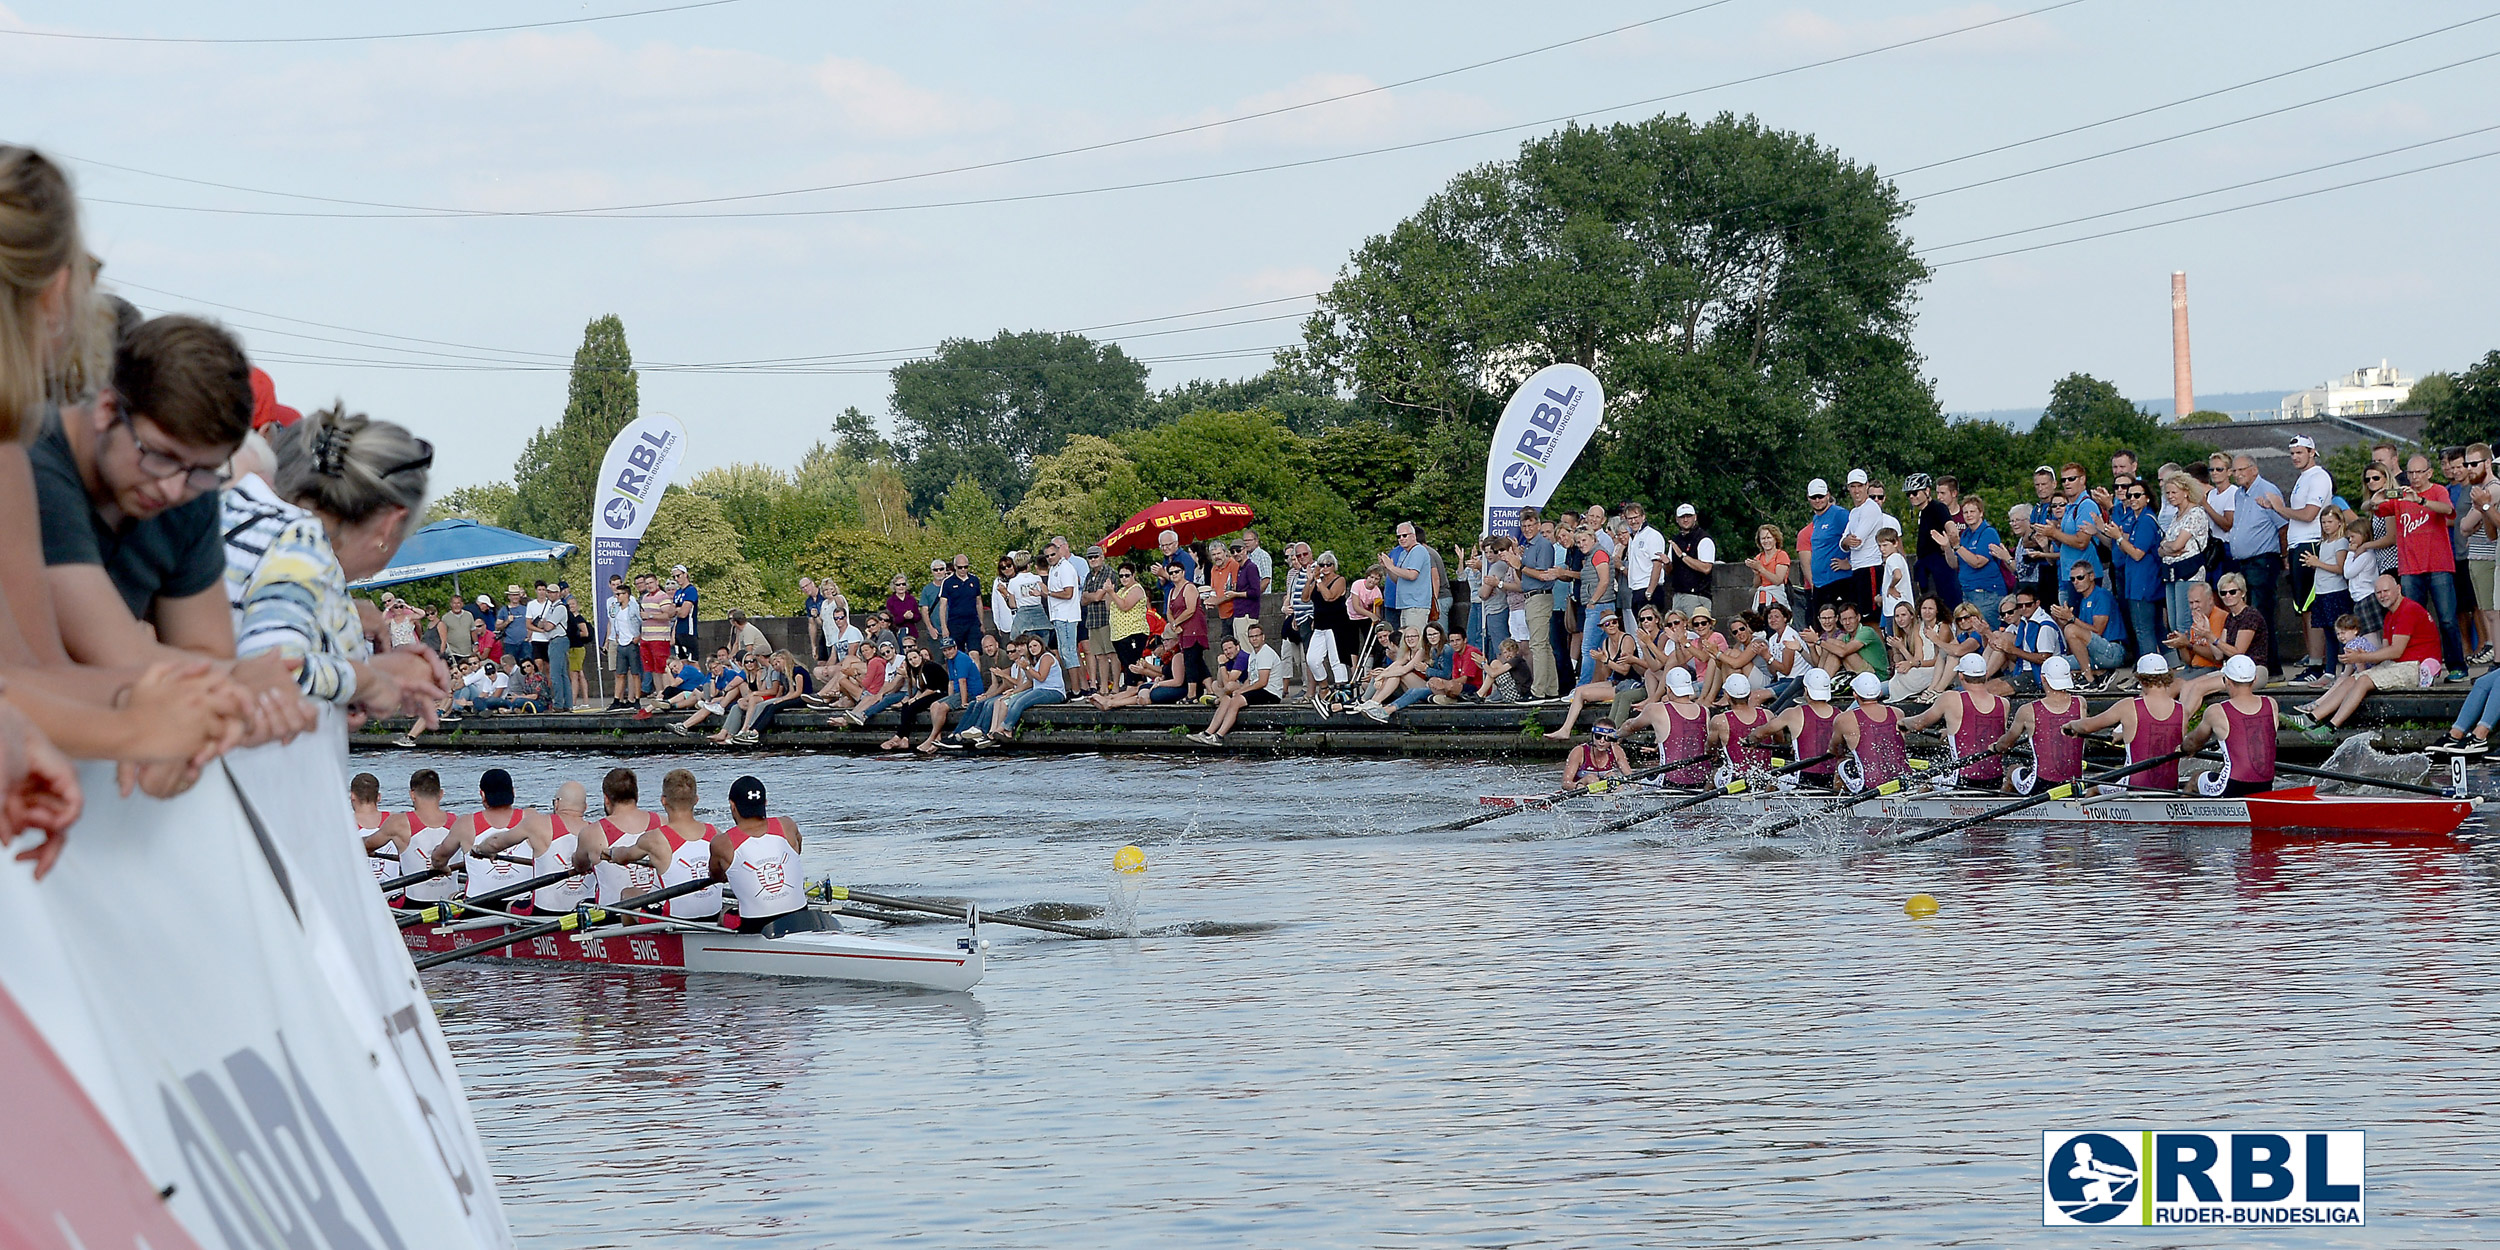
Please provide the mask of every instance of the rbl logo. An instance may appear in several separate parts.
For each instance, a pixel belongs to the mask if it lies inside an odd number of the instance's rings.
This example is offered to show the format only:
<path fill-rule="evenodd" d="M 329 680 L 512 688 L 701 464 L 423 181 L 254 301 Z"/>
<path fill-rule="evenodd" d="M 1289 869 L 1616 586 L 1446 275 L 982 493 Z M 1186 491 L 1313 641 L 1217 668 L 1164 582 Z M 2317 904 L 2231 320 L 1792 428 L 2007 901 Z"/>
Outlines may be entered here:
<path fill-rule="evenodd" d="M 2364 1133 L 2358 1130 L 2282 1131 L 2043 1131 L 2043 1223 L 2051 1225 L 2363 1225 Z"/>
<path fill-rule="evenodd" d="M 1535 488 L 1538 478 L 1535 466 L 1521 461 L 1512 463 L 1504 471 L 1501 479 L 1504 491 L 1513 498 L 1526 498 Z"/>
<path fill-rule="evenodd" d="M 613 529 L 621 530 L 630 526 L 636 514 L 636 508 L 631 500 L 618 496 L 610 499 L 603 511 L 604 521 Z"/>

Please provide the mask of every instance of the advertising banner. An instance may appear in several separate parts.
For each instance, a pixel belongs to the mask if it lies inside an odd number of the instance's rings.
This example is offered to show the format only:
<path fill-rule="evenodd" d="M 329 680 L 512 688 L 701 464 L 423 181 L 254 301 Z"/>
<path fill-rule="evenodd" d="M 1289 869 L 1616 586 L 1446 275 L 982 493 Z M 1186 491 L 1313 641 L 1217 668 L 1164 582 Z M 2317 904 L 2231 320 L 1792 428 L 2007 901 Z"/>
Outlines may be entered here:
<path fill-rule="evenodd" d="M 664 491 L 682 458 L 687 436 L 678 420 L 664 414 L 644 415 L 619 432 L 603 458 L 591 524 L 594 567 L 593 588 L 581 601 L 607 604 L 609 577 L 624 575 Z M 591 613 L 601 642 L 606 642 L 606 611 Z"/>
<path fill-rule="evenodd" d="M 1603 418 L 1603 389 L 1591 371 L 1574 364 L 1555 364 L 1542 369 L 1527 380 L 1508 403 L 1494 433 L 1486 472 L 1484 534 L 1515 533 L 1519 510 L 1529 507 L 1543 508 Z"/>

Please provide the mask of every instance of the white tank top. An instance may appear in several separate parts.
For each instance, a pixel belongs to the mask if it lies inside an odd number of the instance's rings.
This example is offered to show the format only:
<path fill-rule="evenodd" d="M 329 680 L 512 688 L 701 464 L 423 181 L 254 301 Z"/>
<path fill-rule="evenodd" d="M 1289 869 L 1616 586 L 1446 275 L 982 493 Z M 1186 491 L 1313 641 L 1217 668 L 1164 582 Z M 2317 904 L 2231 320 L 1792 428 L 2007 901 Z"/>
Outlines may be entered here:
<path fill-rule="evenodd" d="M 393 865 L 398 861 L 386 847 L 378 850 L 365 851 L 369 865 L 377 884 L 400 874 L 393 870 Z M 359 825 L 354 833 L 362 850 L 364 841 L 381 831 L 382 824 L 387 822 L 389 812 L 377 812 L 377 825 L 369 827 Z"/>
<path fill-rule="evenodd" d="M 603 906 L 613 906 L 625 899 L 657 891 L 661 886 L 659 872 L 645 863 L 621 864 L 602 861 L 596 869 L 598 903 Z M 611 848 L 638 840 L 642 831 L 623 830 L 611 820 L 603 819 L 601 825 Z"/>
<path fill-rule="evenodd" d="M 664 829 L 665 836 L 677 844 L 661 877 L 663 887 L 672 886 L 708 877 L 710 870 L 710 838 L 718 834 L 717 828 L 705 824 L 705 838 L 681 840 L 674 830 Z M 715 885 L 665 902 L 666 914 L 673 918 L 704 919 L 719 916 L 723 906 L 721 888 Z"/>
<path fill-rule="evenodd" d="M 401 876 L 430 869 L 433 854 L 450 834 L 450 826 L 428 827 L 418 823 L 419 819 L 413 811 L 409 816 L 412 837 L 402 850 L 400 862 Z M 413 903 L 431 903 L 444 901 L 457 897 L 460 891 L 466 853 L 456 853 L 450 860 L 451 867 L 445 874 L 411 885 L 406 891 L 406 899 Z"/>
<path fill-rule="evenodd" d="M 777 818 L 768 822 L 768 832 L 744 837 L 738 842 L 726 873 L 727 886 L 736 898 L 742 919 L 758 920 L 790 913 L 806 906 L 802 866 L 799 853 L 783 835 L 781 821 Z"/>
<path fill-rule="evenodd" d="M 534 875 L 526 864 L 518 864 L 488 857 L 472 857 L 469 861 L 466 896 L 472 898 L 502 887 L 519 884 Z M 483 812 L 455 819 L 470 821 L 475 832 L 472 842 L 473 846 L 487 837 L 514 828 L 524 816 L 520 808 L 511 810 L 510 824 L 490 825 Z M 508 848 L 502 853 L 507 856 L 527 852 L 525 845 Z"/>
<path fill-rule="evenodd" d="M 535 906 L 542 911 L 570 911 L 578 904 L 591 901 L 596 893 L 593 879 L 588 873 L 567 878 L 555 884 L 539 888 L 533 895 Z M 548 851 L 535 857 L 534 874 L 543 875 L 569 869 L 579 843 L 578 835 L 571 831 L 564 831 L 552 839 Z M 550 816 L 558 830 L 565 829 L 565 818 Z"/>

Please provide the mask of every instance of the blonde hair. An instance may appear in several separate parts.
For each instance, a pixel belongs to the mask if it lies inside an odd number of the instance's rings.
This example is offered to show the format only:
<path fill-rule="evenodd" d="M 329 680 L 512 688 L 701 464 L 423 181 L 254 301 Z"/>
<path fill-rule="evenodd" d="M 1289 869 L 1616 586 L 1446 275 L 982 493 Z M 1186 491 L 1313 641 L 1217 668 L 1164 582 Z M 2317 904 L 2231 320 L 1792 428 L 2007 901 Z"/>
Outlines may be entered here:
<path fill-rule="evenodd" d="M 2193 475 L 2180 471 L 2163 475 L 2161 482 L 2165 490 L 2174 483 L 2178 484 L 2187 496 L 2188 503 L 2192 506 L 2202 505 L 2209 492 L 2208 486 Z"/>
<path fill-rule="evenodd" d="M 60 168 L 36 150 L 0 144 L 0 438 L 23 439 L 33 434 L 33 413 L 47 399 L 67 399 L 82 395 L 104 377 L 109 367 L 109 310 L 93 298 L 92 275 L 80 233 L 75 195 Z M 47 290 L 66 270 L 70 289 L 68 324 L 48 327 L 42 310 Z M 62 340 L 59 356 L 53 359 L 54 340 Z"/>
<path fill-rule="evenodd" d="M 352 524 L 393 506 L 406 509 L 411 524 L 423 510 L 433 449 L 396 424 L 346 412 L 340 403 L 303 417 L 283 432 L 278 448 L 273 489 L 283 499 Z"/>

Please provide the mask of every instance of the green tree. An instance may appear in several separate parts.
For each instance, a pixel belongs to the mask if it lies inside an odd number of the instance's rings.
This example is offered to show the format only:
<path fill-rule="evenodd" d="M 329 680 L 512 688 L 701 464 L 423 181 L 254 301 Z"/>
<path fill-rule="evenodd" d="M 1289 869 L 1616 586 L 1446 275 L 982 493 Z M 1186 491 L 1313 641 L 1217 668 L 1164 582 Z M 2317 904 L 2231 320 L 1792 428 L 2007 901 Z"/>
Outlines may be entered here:
<path fill-rule="evenodd" d="M 515 497 L 514 488 L 507 482 L 495 482 L 480 485 L 458 488 L 435 499 L 429 508 L 428 521 L 457 517 L 508 528 Z"/>
<path fill-rule="evenodd" d="M 1319 483 L 1340 496 L 1369 529 L 1387 528 L 1408 492 L 1413 490 L 1424 464 L 1421 441 L 1381 420 L 1361 420 L 1334 426 L 1306 441 Z M 1480 497 L 1480 480 L 1475 489 Z"/>
<path fill-rule="evenodd" d="M 559 422 L 534 433 L 516 466 L 509 526 L 533 535 L 556 536 L 586 529 L 593 505 L 598 471 L 609 444 L 638 414 L 638 381 L 621 320 L 612 313 L 589 322 L 573 362 L 565 409 Z"/>
<path fill-rule="evenodd" d="M 1320 545 L 1358 542 L 1361 534 L 1345 501 L 1316 482 L 1313 461 L 1305 445 L 1272 412 L 1192 413 L 1170 423 L 1124 436 L 1120 441 L 1135 465 L 1135 478 L 1146 494 L 1143 499 L 1105 499 L 1112 506 L 1130 505 L 1120 516 L 1163 498 L 1208 498 L 1252 506 L 1260 525 L 1271 528 L 1279 540 L 1287 535 Z"/>
<path fill-rule="evenodd" d="M 977 568 L 984 566 L 979 561 L 991 561 L 1009 546 L 1007 525 L 996 503 L 977 481 L 968 475 L 958 478 L 926 523 L 934 541 L 949 548 L 948 556 L 959 552 L 974 556 Z M 1073 538 L 1080 552 L 1087 540 L 1080 535 Z"/>
<path fill-rule="evenodd" d="M 2216 410 L 2199 409 L 2177 419 L 2175 424 L 2181 426 L 2198 426 L 2230 424 L 2233 420 L 2228 413 Z"/>
<path fill-rule="evenodd" d="M 684 564 L 702 593 L 704 615 L 713 618 L 733 607 L 759 613 L 767 610 L 762 578 L 741 552 L 739 537 L 716 498 L 673 486 L 664 493 L 631 564 L 636 573 L 653 573 L 665 579 L 676 565 Z M 584 583 L 575 578 L 577 590 Z"/>
<path fill-rule="evenodd" d="M 1057 454 L 1037 458 L 1032 479 L 1024 498 L 1006 514 L 1007 523 L 1016 530 L 1043 535 L 1066 533 L 1081 546 L 1103 536 L 1128 514 L 1104 516 L 1105 490 L 1121 479 L 1127 486 L 1117 494 L 1124 499 L 1138 494 L 1134 463 L 1116 443 L 1097 435 L 1072 436 Z"/>
<path fill-rule="evenodd" d="M 2406 406 L 2421 406 L 2430 415 L 2425 425 L 2425 439 L 2437 445 L 2500 441 L 2500 350 L 2493 350 L 2466 371 L 2452 376 L 2433 374 L 2416 383 Z"/>
<path fill-rule="evenodd" d="M 900 439 L 910 458 L 904 473 L 916 514 L 934 508 L 958 477 L 969 474 L 999 503 L 1011 507 L 1022 499 L 1037 457 L 1055 453 L 1075 434 L 1109 435 L 1136 426 L 1146 395 L 1146 369 L 1115 344 L 1098 344 L 1079 334 L 1002 331 L 991 340 L 948 339 L 933 358 L 908 363 L 892 371 L 892 409 L 900 422 Z"/>
<path fill-rule="evenodd" d="M 1348 422 L 1369 420 L 1363 403 L 1340 396 L 1330 378 L 1307 370 L 1280 364 L 1252 378 L 1236 380 L 1193 379 L 1156 393 L 1145 406 L 1141 424 L 1156 425 L 1196 411 L 1242 411 L 1256 408 L 1274 412 L 1295 432 L 1309 437 Z"/>
<path fill-rule="evenodd" d="M 2067 438 L 2105 438 L 2138 443 L 2156 436 L 2158 421 L 2124 397 L 2115 385 L 2084 373 L 2072 373 L 2057 382 L 2034 432 L 2051 441 Z"/>

